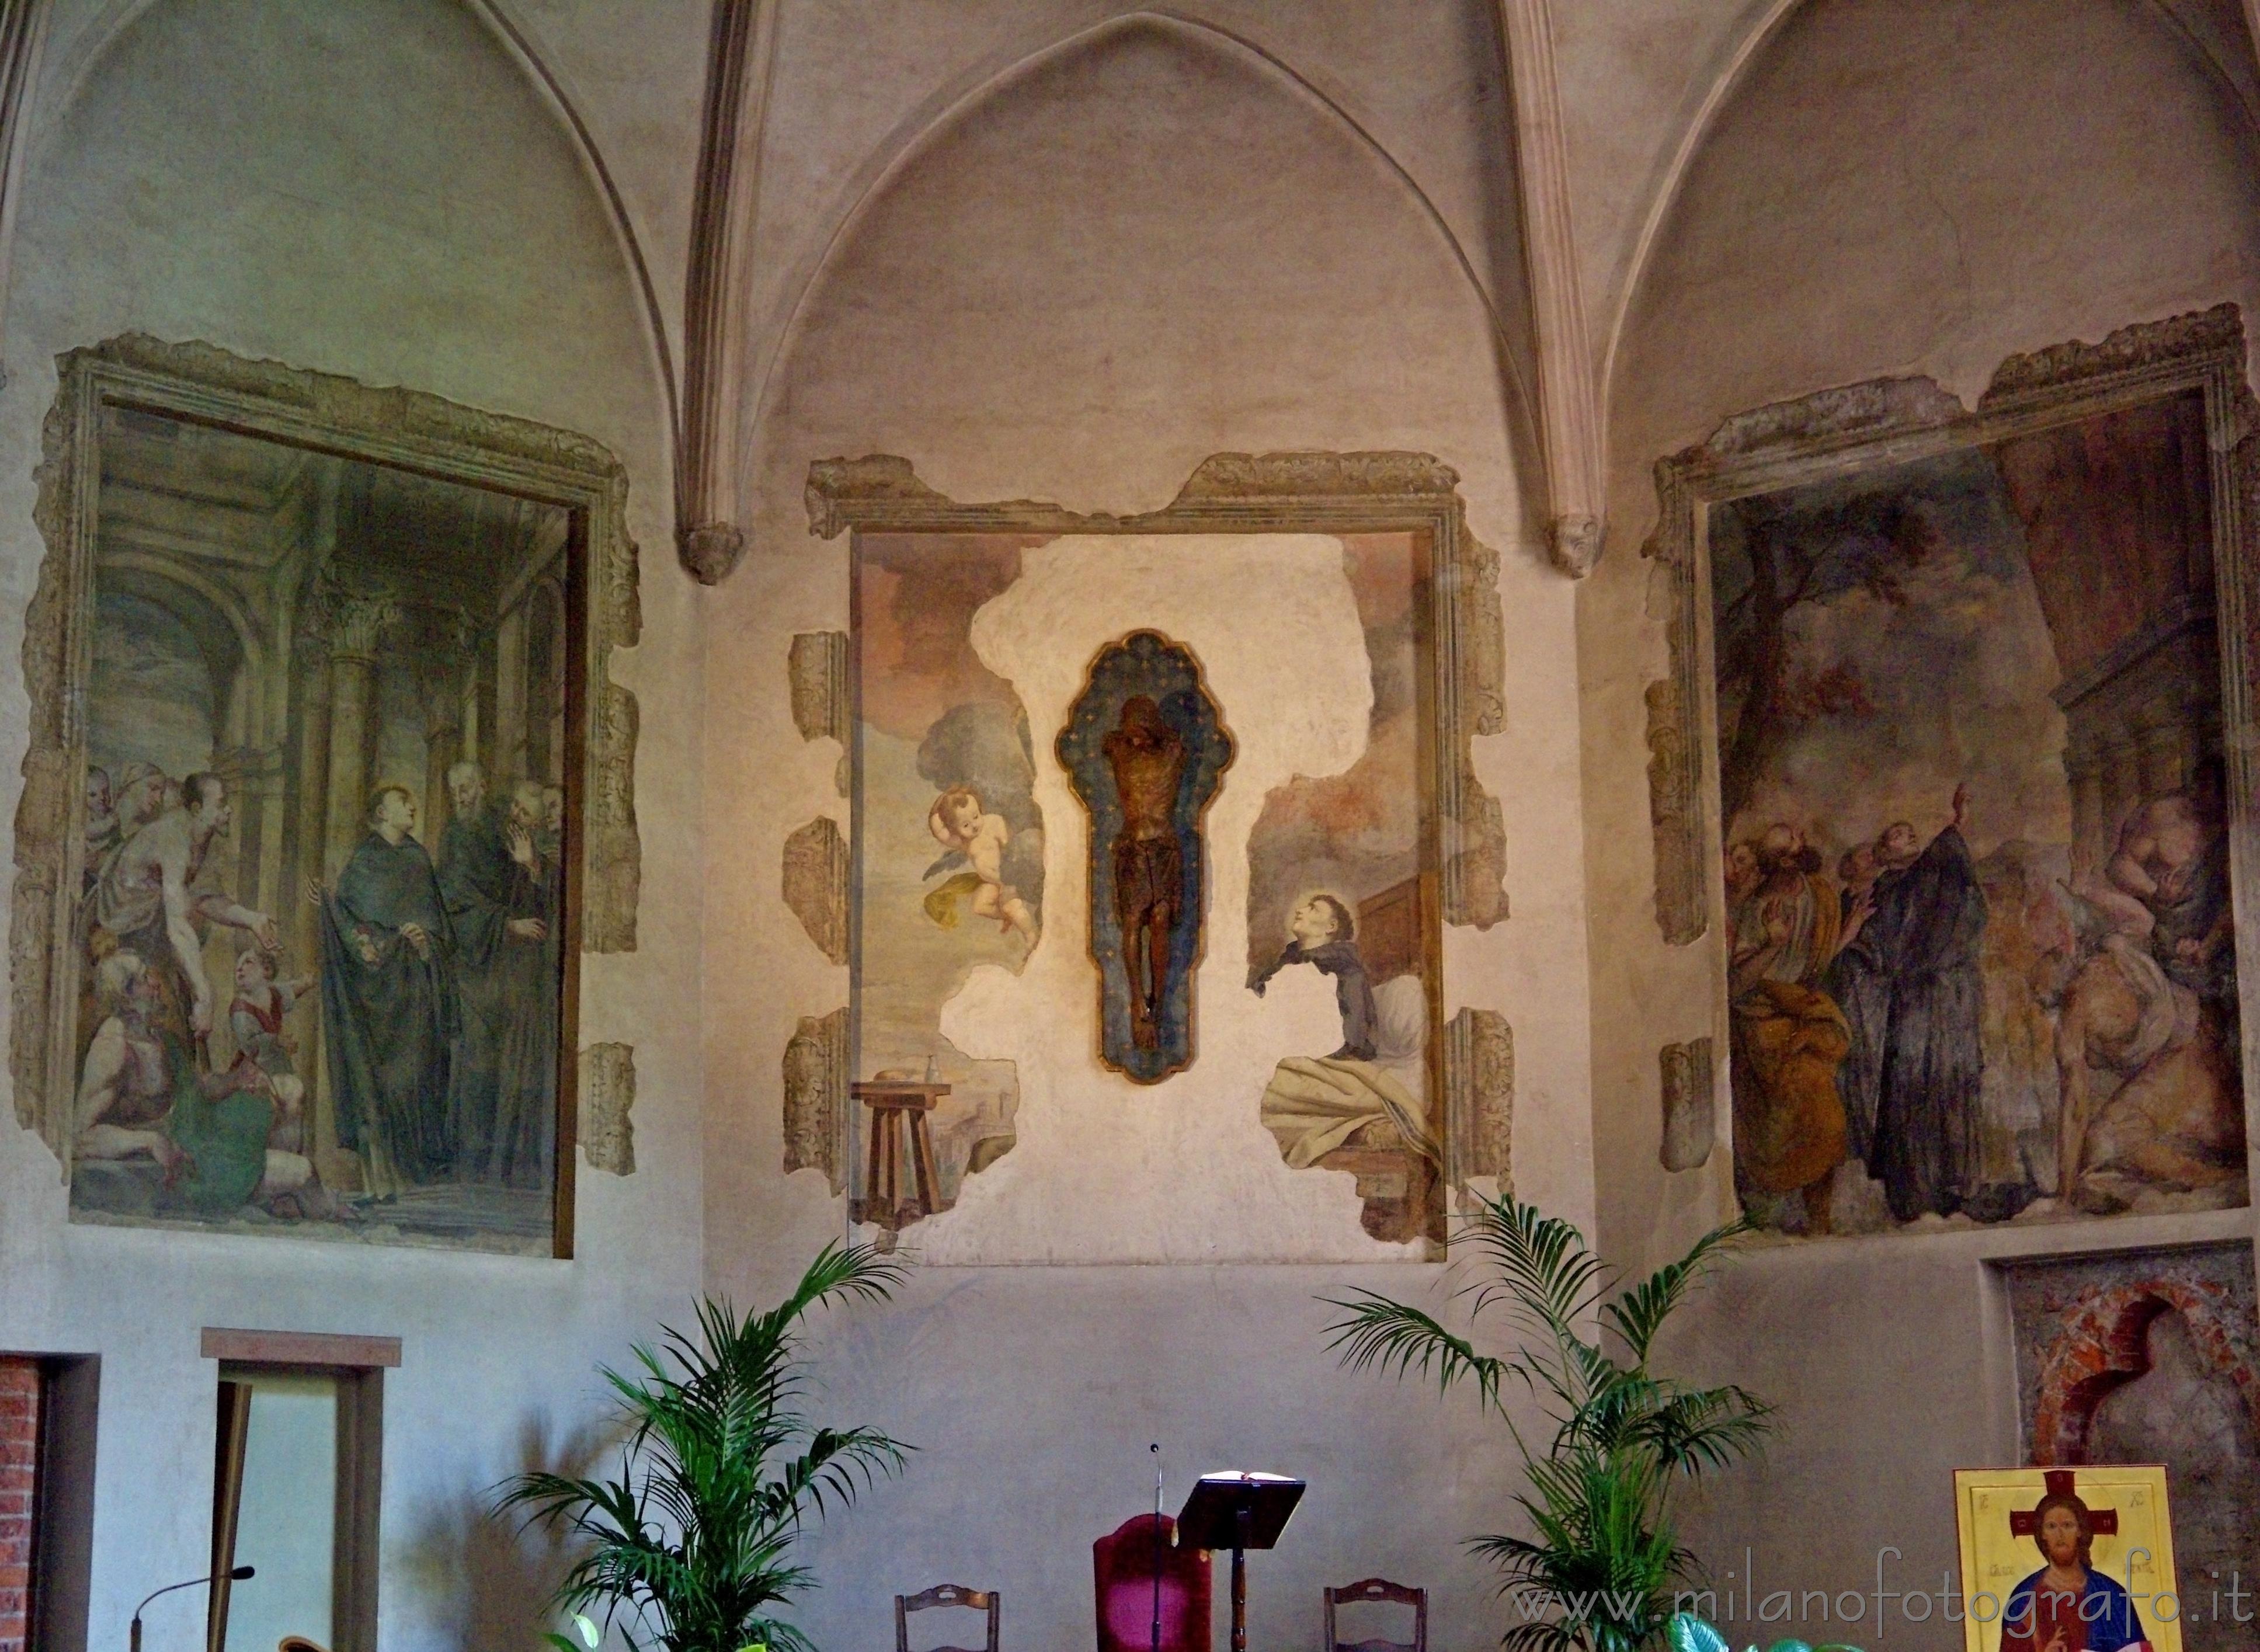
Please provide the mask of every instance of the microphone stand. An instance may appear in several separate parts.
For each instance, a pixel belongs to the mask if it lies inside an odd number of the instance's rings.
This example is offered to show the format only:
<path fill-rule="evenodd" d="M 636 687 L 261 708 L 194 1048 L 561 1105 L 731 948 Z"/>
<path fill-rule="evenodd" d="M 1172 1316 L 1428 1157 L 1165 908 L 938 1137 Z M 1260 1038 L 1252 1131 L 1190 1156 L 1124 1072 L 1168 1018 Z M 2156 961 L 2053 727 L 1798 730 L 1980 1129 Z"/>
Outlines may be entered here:
<path fill-rule="evenodd" d="M 1153 1534 L 1154 1561 L 1153 1570 L 1153 1597 L 1151 1626 L 1152 1652 L 1160 1652 L 1162 1619 L 1162 1471 L 1160 1457 L 1160 1445 L 1155 1441 L 1150 1448 L 1155 1457 L 1156 1470 Z"/>
<path fill-rule="evenodd" d="M 142 1652 L 143 1627 L 141 1613 L 150 1603 L 161 1595 L 177 1591 L 211 1584 L 224 1577 L 232 1581 L 247 1581 L 255 1575 L 255 1567 L 249 1565 L 240 1565 L 223 1573 L 216 1573 L 166 1586 L 152 1592 L 137 1606 L 130 1625 L 130 1652 Z"/>

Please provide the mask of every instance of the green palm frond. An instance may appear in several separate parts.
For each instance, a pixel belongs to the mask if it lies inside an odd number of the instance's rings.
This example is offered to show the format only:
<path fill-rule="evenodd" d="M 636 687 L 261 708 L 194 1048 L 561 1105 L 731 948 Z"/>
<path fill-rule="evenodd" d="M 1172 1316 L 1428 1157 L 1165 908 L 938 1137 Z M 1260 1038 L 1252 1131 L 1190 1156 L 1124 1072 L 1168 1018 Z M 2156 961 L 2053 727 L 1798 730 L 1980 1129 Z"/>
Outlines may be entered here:
<path fill-rule="evenodd" d="M 1433 1381 L 1441 1393 L 1471 1382 L 1484 1406 L 1498 1414 L 1521 1457 L 1527 1489 L 1513 1500 L 1528 1532 L 1472 1538 L 1470 1548 L 1497 1568 L 1511 1616 L 1500 1642 L 1505 1652 L 1651 1652 L 1670 1622 L 1674 1590 L 1694 1571 L 1694 1558 L 1677 1543 L 1670 1506 L 1674 1484 L 1756 1453 L 1771 1426 L 1771 1408 L 1741 1387 L 1696 1388 L 1652 1372 L 1649 1362 L 1663 1326 L 1744 1227 L 1739 1222 L 1705 1235 L 1682 1257 L 1621 1291 L 1575 1225 L 1505 1198 L 1483 1201 L 1463 1226 L 1485 1275 L 1455 1291 L 1472 1325 L 1498 1308 L 1523 1336 L 1520 1348 L 1491 1355 L 1424 1309 L 1368 1290 L 1325 1299 L 1342 1313 L 1327 1329 L 1344 1367 Z M 1520 1384 L 1551 1429 L 1525 1434 L 1507 1401 L 1509 1382 Z"/>
<path fill-rule="evenodd" d="M 1339 1350 L 1346 1368 L 1374 1370 L 1400 1377 L 1414 1373 L 1435 1380 L 1441 1391 L 1448 1391 L 1461 1380 L 1473 1379 L 1485 1405 L 1496 1405 L 1511 1362 L 1478 1354 L 1466 1340 L 1451 1334 L 1432 1316 L 1419 1309 L 1370 1291 L 1358 1291 L 1346 1298 L 1323 1298 L 1329 1305 L 1343 1310 L 1348 1317 L 1327 1327 L 1330 1348 Z"/>
<path fill-rule="evenodd" d="M 1773 1426 L 1774 1407 L 1740 1386 L 1729 1385 L 1696 1391 L 1667 1385 L 1655 1408 L 1640 1420 L 1639 1430 L 1667 1467 L 1684 1475 L 1724 1467 L 1739 1459 L 1757 1455 Z"/>
<path fill-rule="evenodd" d="M 769 1613 L 815 1584 L 810 1570 L 791 1562 L 790 1548 L 806 1519 L 843 1509 L 881 1478 L 900 1472 L 910 1448 L 877 1429 L 818 1427 L 798 1413 L 800 1324 L 811 1311 L 827 1303 L 883 1301 L 904 1277 L 899 1265 L 867 1247 L 829 1245 L 782 1304 L 742 1317 L 724 1299 L 699 1303 L 695 1335 L 666 1328 L 656 1347 L 636 1346 L 632 1370 L 601 1372 L 627 1427 L 619 1477 L 595 1480 L 531 1471 L 497 1489 L 493 1507 L 578 1539 L 576 1555 L 554 1596 L 567 1610 L 601 1609 L 607 1627 L 619 1624 L 634 1648 L 639 1627 L 665 1652 L 730 1652 L 756 1641 L 784 1652 L 814 1652 L 801 1632 Z"/>
<path fill-rule="evenodd" d="M 1603 1306 L 1602 1314 L 1629 1348 L 1634 1364 L 1646 1363 L 1654 1338 L 1689 1288 L 1716 1262 L 1726 1246 L 1755 1230 L 1746 1219 L 1717 1228 L 1701 1237 L 1684 1256 L 1662 1267 L 1635 1286 L 1629 1287 Z"/>
<path fill-rule="evenodd" d="M 1541 1330 L 1557 1338 L 1574 1338 L 1576 1327 L 1591 1309 L 1606 1283 L 1606 1269 L 1590 1252 L 1579 1230 L 1565 1219 L 1542 1216 L 1534 1206 L 1497 1198 L 1484 1201 L 1465 1224 L 1469 1238 L 1491 1259 L 1500 1278 L 1475 1286 L 1473 1312 L 1478 1317 L 1494 1303 L 1505 1303 L 1511 1314 L 1530 1329 Z"/>

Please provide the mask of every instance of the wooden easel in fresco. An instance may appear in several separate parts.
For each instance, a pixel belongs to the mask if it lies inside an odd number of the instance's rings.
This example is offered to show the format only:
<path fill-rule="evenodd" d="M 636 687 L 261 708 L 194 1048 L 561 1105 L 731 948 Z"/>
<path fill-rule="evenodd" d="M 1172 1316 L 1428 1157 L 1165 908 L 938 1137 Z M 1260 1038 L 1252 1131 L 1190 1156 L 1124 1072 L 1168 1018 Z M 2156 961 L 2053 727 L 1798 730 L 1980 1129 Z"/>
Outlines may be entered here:
<path fill-rule="evenodd" d="M 941 1083 L 884 1079 L 852 1083 L 851 1095 L 871 1108 L 872 1121 L 863 1198 L 854 1219 L 899 1231 L 909 1211 L 912 1221 L 942 1208 L 933 1162 L 929 1113 L 952 1087 Z M 906 1138 L 916 1198 L 907 1202 L 902 1198 L 903 1158 Z"/>

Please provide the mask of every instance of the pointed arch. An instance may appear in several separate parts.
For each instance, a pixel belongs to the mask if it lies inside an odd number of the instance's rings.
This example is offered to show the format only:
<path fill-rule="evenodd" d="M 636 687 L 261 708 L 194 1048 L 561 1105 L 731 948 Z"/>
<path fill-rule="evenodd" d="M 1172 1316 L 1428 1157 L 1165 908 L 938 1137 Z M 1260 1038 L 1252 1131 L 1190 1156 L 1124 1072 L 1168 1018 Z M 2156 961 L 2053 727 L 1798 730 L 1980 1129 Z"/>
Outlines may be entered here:
<path fill-rule="evenodd" d="M 1623 262 L 1623 279 L 1610 291 L 1607 325 L 1598 367 L 1602 429 L 1605 445 L 1614 397 L 1618 354 L 1650 268 L 1693 165 L 1755 67 L 1792 19 L 1810 0 L 1752 0 L 1748 23 L 1720 54 L 1679 126 L 1679 139 L 1658 172 L 1636 234 Z M 2158 25 L 2170 31 L 2201 56 L 2256 132 L 2260 133 L 2260 117 L 2229 65 L 2220 60 L 2213 43 L 2196 35 L 2175 11 L 2171 0 L 2149 0 L 2143 8 Z M 2248 21 L 2255 59 L 2243 67 L 2260 69 L 2260 0 L 2242 0 L 2239 9 Z"/>
<path fill-rule="evenodd" d="M 1696 155 L 1701 151 L 1753 66 L 1802 0 L 1757 0 L 1757 14 L 1751 24 L 1729 43 L 1681 125 L 1679 139 L 1656 179 L 1637 232 L 1625 259 L 1623 276 L 1610 293 L 1607 322 L 1598 368 L 1601 426 L 1605 446 L 1613 408 L 1617 358 L 1636 300 L 1644 284 L 1658 243 L 1676 206 Z"/>
<path fill-rule="evenodd" d="M 1298 102 L 1348 136 L 1355 147 L 1377 164 L 1435 235 L 1456 275 L 1482 310 L 1503 382 L 1510 419 L 1503 439 L 1518 470 L 1528 475 L 1538 404 L 1527 365 L 1515 354 L 1495 296 L 1447 218 L 1403 163 L 1345 104 L 1262 43 L 1219 24 L 1164 6 L 1141 8 L 1075 28 L 1002 63 L 992 58 L 965 76 L 938 89 L 907 117 L 870 155 L 841 192 L 845 202 L 820 245 L 791 279 L 774 325 L 760 331 L 761 357 L 747 377 L 737 452 L 728 457 L 739 483 L 739 509 L 752 494 L 772 402 L 804 320 L 862 226 L 917 160 L 1011 87 L 1050 66 L 1137 30 L 1154 30 L 1243 65 L 1283 84 Z"/>
<path fill-rule="evenodd" d="M 520 17 L 519 0 L 457 0 L 502 47 L 561 127 L 590 185 L 597 194 L 633 283 L 666 411 L 669 462 L 679 441 L 680 413 L 676 368 L 667 319 L 644 251 L 644 240 L 564 72 Z M 36 154 L 61 128 L 61 117 L 78 103 L 104 60 L 134 25 L 158 6 L 175 0 L 108 0 L 66 40 L 50 40 L 31 110 L 29 148 Z M 0 271 L 5 268 L 4 248 L 0 248 Z M 0 231 L 12 237 L 12 222 Z"/>
<path fill-rule="evenodd" d="M 667 462 L 670 474 L 681 436 L 680 394 L 666 311 L 660 300 L 631 211 L 562 72 L 518 15 L 515 0 L 464 0 L 491 29 L 545 93 L 554 113 L 564 125 L 586 171 L 604 201 L 608 218 L 635 282 L 667 410 Z"/>

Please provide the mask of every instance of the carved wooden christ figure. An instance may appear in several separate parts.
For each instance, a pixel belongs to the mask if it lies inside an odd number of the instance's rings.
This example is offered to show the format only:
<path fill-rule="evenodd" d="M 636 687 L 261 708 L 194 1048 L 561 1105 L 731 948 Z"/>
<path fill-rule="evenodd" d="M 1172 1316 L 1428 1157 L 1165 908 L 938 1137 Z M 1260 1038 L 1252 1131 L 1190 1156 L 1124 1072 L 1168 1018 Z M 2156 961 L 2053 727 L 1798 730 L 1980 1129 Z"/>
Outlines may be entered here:
<path fill-rule="evenodd" d="M 1234 750 L 1191 651 L 1155 632 L 1141 631 L 1100 651 L 1055 748 L 1091 819 L 1090 864 L 1091 945 L 1100 974 L 1100 1056 L 1105 1063 L 1140 1083 L 1155 1082 L 1190 1065 L 1194 1055 L 1193 973 L 1204 949 L 1205 869 L 1200 824 Z"/>
<path fill-rule="evenodd" d="M 1114 779 L 1124 818 L 1112 847 L 1115 911 L 1122 938 L 1133 1045 L 1140 1051 L 1155 1051 L 1160 1045 L 1159 1022 L 1168 971 L 1169 935 L 1178 919 L 1184 892 L 1184 864 L 1172 816 L 1185 769 L 1186 742 L 1162 719 L 1159 706 L 1150 697 L 1137 694 L 1124 703 L 1117 727 L 1101 743 Z"/>

